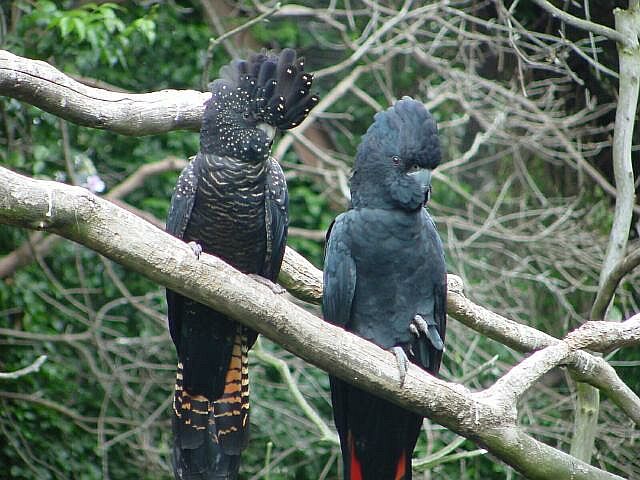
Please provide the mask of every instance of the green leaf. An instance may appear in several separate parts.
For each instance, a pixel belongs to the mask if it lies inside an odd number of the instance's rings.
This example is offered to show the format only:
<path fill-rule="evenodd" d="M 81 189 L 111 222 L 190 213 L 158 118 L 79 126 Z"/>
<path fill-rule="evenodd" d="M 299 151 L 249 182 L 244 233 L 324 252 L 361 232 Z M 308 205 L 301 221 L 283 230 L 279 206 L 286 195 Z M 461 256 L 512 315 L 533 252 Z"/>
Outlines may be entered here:
<path fill-rule="evenodd" d="M 76 17 L 72 19 L 73 21 L 73 25 L 76 32 L 80 41 L 84 41 L 86 37 L 86 33 L 87 29 L 85 24 L 80 18 Z"/>
<path fill-rule="evenodd" d="M 73 29 L 74 25 L 73 26 L 72 20 L 69 16 L 65 16 L 61 18 L 58 24 L 58 25 L 62 38 L 66 38 Z"/>
<path fill-rule="evenodd" d="M 619 322 L 623 320 L 623 312 L 615 305 L 611 305 L 608 312 L 607 319 L 609 321 Z"/>

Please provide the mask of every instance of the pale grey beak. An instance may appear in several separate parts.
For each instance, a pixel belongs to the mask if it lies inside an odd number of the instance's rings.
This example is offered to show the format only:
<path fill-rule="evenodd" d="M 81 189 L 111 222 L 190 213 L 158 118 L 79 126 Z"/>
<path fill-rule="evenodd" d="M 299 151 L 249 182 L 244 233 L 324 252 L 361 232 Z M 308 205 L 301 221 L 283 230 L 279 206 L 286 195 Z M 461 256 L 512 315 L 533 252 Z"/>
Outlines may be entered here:
<path fill-rule="evenodd" d="M 271 141 L 275 138 L 276 128 L 266 123 L 257 123 L 257 128 L 263 131 Z"/>
<path fill-rule="evenodd" d="M 418 171 L 412 172 L 408 174 L 424 189 L 426 189 L 430 186 L 432 173 L 430 169 L 423 168 L 425 169 L 419 169 Z"/>

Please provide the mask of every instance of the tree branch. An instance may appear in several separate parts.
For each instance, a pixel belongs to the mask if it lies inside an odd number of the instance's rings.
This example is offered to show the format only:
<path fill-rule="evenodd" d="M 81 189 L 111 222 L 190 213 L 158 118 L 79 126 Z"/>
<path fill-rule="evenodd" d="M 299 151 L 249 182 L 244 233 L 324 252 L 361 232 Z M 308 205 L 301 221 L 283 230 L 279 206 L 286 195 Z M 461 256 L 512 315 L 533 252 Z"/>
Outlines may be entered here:
<path fill-rule="evenodd" d="M 616 186 L 616 201 L 613 222 L 601 273 L 599 288 L 603 287 L 617 264 L 623 260 L 629 235 L 635 202 L 634 179 L 632 160 L 633 134 L 639 93 L 640 71 L 640 49 L 638 40 L 640 12 L 634 11 L 625 11 L 617 9 L 615 12 L 617 28 L 626 39 L 624 46 L 619 44 L 619 98 L 616 114 L 612 154 L 613 167 Z M 591 310 L 591 320 L 602 320 L 606 315 L 608 304 L 602 306 L 602 311 Z"/>
<path fill-rule="evenodd" d="M 513 321 L 474 303 L 464 295 L 462 281 L 459 276 L 448 274 L 447 314 L 468 327 L 519 352 L 528 353 L 557 344 L 560 340 L 536 329 Z M 619 377 L 615 369 L 602 358 L 583 351 L 576 351 L 567 359 L 566 364 L 578 379 L 600 389 L 636 423 L 640 426 L 640 398 Z M 322 298 L 322 272 L 318 270 L 294 250 L 287 248 L 279 281 L 284 286 L 294 295 L 306 301 L 319 304 Z"/>
<path fill-rule="evenodd" d="M 30 365 L 21 369 L 11 372 L 0 372 L 0 380 L 12 380 L 16 379 L 33 372 L 37 372 L 47 359 L 47 355 L 41 355 Z"/>
<path fill-rule="evenodd" d="M 46 229 L 83 244 L 157 282 L 208 305 L 255 329 L 302 358 L 335 375 L 423 415 L 480 444 L 530 478 L 610 479 L 619 477 L 602 471 L 532 438 L 516 425 L 516 405 L 498 388 L 472 393 L 464 387 L 432 377 L 414 364 L 409 367 L 405 383 L 401 388 L 393 355 L 363 339 L 319 319 L 214 257 L 204 253 L 198 260 L 186 244 L 113 204 L 92 194 L 88 190 L 54 182 L 34 180 L 0 168 L 0 222 L 27 228 Z M 535 372 L 527 370 L 528 364 L 514 366 L 511 378 L 518 374 L 532 384 L 541 374 L 571 358 L 579 345 L 606 345 L 606 339 L 592 340 L 595 331 L 578 329 L 567 341 L 560 341 L 548 350 L 540 351 L 536 358 L 549 357 Z M 640 335 L 640 315 L 622 324 L 610 324 L 613 332 L 619 327 L 624 334 Z M 613 334 L 616 341 L 623 335 Z"/>
<path fill-rule="evenodd" d="M 120 201 L 130 193 L 140 187 L 151 176 L 174 170 L 180 170 L 186 166 L 186 161 L 175 157 L 167 157 L 166 159 L 143 165 L 126 179 L 108 192 L 104 197 L 116 203 L 123 208 L 127 209 L 160 227 L 160 222 L 151 215 L 137 209 L 125 203 Z M 11 275 L 19 268 L 30 263 L 35 257 L 46 255 L 61 238 L 55 235 L 46 236 L 41 232 L 37 232 L 30 235 L 26 241 L 18 248 L 0 259 L 0 279 Z"/>
<path fill-rule="evenodd" d="M 127 135 L 145 135 L 162 133 L 178 129 L 199 130 L 205 102 L 211 94 L 188 90 L 165 90 L 151 93 L 135 94 L 116 92 L 86 86 L 74 80 L 47 63 L 18 56 L 4 50 L 0 50 L 0 95 L 19 99 L 55 115 L 80 125 L 108 130 Z"/>
<path fill-rule="evenodd" d="M 635 203 L 634 178 L 632 159 L 633 133 L 639 92 L 640 70 L 640 50 L 638 41 L 640 14 L 637 9 L 631 8 L 627 11 L 615 9 L 616 31 L 624 40 L 618 42 L 619 66 L 619 93 L 616 113 L 612 151 L 613 168 L 616 187 L 616 200 L 613 221 L 605 256 L 600 274 L 598 290 L 605 291 L 613 281 L 610 278 L 614 269 L 623 260 L 627 245 Z M 579 382 L 577 388 L 576 412 L 571 449 L 571 454 L 589 463 L 594 448 L 599 409 L 599 391 Z M 604 295 L 599 295 L 600 301 L 594 303 L 590 315 L 591 320 L 609 320 L 608 310 L 613 298 L 613 290 L 604 302 Z"/>
<path fill-rule="evenodd" d="M 569 25 L 597 35 L 601 35 L 609 39 L 624 45 L 627 43 L 627 38 L 615 30 L 605 26 L 576 17 L 556 7 L 546 0 L 534 0 L 532 1 L 545 10 L 554 17 Z"/>
<path fill-rule="evenodd" d="M 133 213 L 160 228 L 164 228 L 164 222 L 150 213 L 136 208 L 121 200 L 126 196 L 144 184 L 147 178 L 169 171 L 183 169 L 188 161 L 174 157 L 167 157 L 166 159 L 143 165 L 130 176 L 103 196 L 123 208 Z M 18 269 L 30 263 L 38 256 L 45 256 L 56 244 L 62 238 L 56 235 L 45 236 L 42 232 L 35 232 L 26 239 L 22 245 L 0 259 L 0 279 L 11 275 Z M 298 292 L 297 296 L 305 301 L 321 295 L 321 290 L 313 291 L 318 288 L 311 280 L 311 269 L 316 270 L 312 265 L 294 251 L 288 255 L 291 272 L 298 280 L 291 279 L 291 289 Z M 324 240 L 325 232 L 292 227 L 289 227 L 289 236 L 307 238 L 319 241 Z M 298 283 L 301 278 L 308 281 L 304 284 Z"/>
<path fill-rule="evenodd" d="M 591 318 L 599 318 L 604 317 L 604 314 L 622 278 L 640 265 L 640 246 L 639 246 L 626 257 L 622 259 L 613 267 L 602 286 L 599 289 L 591 311 Z"/>

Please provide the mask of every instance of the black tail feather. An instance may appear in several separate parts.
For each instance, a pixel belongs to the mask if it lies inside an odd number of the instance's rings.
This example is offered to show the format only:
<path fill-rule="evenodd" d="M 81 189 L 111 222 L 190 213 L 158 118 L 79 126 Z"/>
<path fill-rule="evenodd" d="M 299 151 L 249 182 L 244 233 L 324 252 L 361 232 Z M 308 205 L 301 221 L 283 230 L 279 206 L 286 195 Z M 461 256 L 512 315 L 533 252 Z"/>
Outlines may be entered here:
<path fill-rule="evenodd" d="M 422 424 L 422 417 L 359 389 L 337 378 L 330 376 L 334 420 L 339 433 L 343 459 L 345 480 L 412 480 L 411 459 Z"/>

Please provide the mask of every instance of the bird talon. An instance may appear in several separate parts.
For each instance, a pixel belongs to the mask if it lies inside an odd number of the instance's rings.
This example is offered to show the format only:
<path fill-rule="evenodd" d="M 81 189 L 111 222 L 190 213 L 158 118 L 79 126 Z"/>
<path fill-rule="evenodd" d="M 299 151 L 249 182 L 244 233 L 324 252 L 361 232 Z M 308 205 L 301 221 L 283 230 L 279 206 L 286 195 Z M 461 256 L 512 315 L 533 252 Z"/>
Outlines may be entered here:
<path fill-rule="evenodd" d="M 412 323 L 409 325 L 409 329 L 412 334 L 419 338 L 420 336 L 420 332 L 416 326 Z"/>
<path fill-rule="evenodd" d="M 257 274 L 248 274 L 248 276 L 258 283 L 259 283 L 267 287 L 275 294 L 279 295 L 285 293 L 286 289 L 268 279 Z"/>
<path fill-rule="evenodd" d="M 398 346 L 390 348 L 391 353 L 393 353 L 396 358 L 400 379 L 400 386 L 402 387 L 405 381 L 408 368 L 409 361 L 407 356 L 403 348 Z"/>
<path fill-rule="evenodd" d="M 416 336 L 420 337 L 420 332 L 427 334 L 428 332 L 428 324 L 420 314 L 416 314 L 413 319 L 409 327 L 412 332 L 415 330 Z"/>
<path fill-rule="evenodd" d="M 411 324 L 409 326 L 410 331 L 420 337 L 421 331 L 437 350 L 443 351 L 444 347 L 444 343 L 438 331 L 435 323 L 430 323 L 419 314 L 416 314 L 413 319 Z"/>
<path fill-rule="evenodd" d="M 201 245 L 194 241 L 190 241 L 192 242 L 188 242 L 188 246 L 189 246 L 196 257 L 198 259 L 199 259 L 201 254 L 202 254 L 203 250 Z"/>

